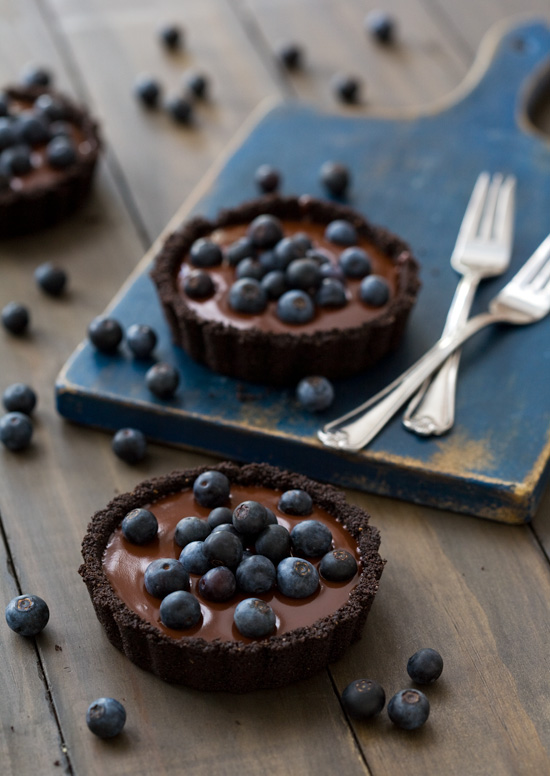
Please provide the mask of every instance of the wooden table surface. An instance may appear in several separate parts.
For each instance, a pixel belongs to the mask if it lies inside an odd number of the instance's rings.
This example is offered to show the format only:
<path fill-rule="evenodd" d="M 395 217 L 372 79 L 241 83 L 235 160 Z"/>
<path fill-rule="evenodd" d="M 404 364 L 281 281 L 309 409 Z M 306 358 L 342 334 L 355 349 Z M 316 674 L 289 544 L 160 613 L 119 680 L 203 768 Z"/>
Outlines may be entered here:
<path fill-rule="evenodd" d="M 386 108 L 429 106 L 458 86 L 468 71 L 483 35 L 495 22 L 525 10 L 550 19 L 549 0 L 390 0 L 382 5 L 399 21 L 397 46 L 379 47 L 362 32 L 363 17 L 376 4 L 357 0 L 204 0 L 195 3 L 170 0 L 0 0 L 0 81 L 12 83 L 29 60 L 51 67 L 59 87 L 87 102 L 101 122 L 106 146 L 91 201 L 70 221 L 38 236 L 1 242 L 0 307 L 14 299 L 30 305 L 33 320 L 28 336 L 17 338 L 0 331 L 1 389 L 14 381 L 29 382 L 39 394 L 32 447 L 19 455 L 0 449 L 0 573 L 4 603 L 20 592 L 38 593 L 50 604 L 51 622 L 37 639 L 24 639 L 1 626 L 0 767 L 1 774 L 266 774 L 467 774 L 550 774 L 550 497 L 547 493 L 531 526 L 514 527 L 354 492 L 348 497 L 368 510 L 382 534 L 382 555 L 389 560 L 362 639 L 331 670 L 288 688 L 242 696 L 207 694 L 168 685 L 135 667 L 106 641 L 78 572 L 81 540 L 91 515 L 115 494 L 131 489 L 140 479 L 211 460 L 195 453 L 151 445 L 146 461 L 132 468 L 112 455 L 109 435 L 68 424 L 56 414 L 52 392 L 56 373 L 146 250 L 257 104 L 265 97 L 298 96 L 320 107 L 369 115 Z M 421 730 L 409 734 L 393 727 L 384 711 L 373 723 L 353 723 L 342 712 L 338 694 L 353 678 L 372 677 L 383 683 L 388 696 L 410 684 L 405 669 L 407 657 L 424 645 L 439 649 L 445 660 L 444 676 L 428 689 L 431 717 Z M 212 101 L 198 109 L 196 129 L 176 128 L 162 113 L 144 116 L 130 92 L 137 72 L 155 72 L 170 91 L 177 89 L 183 69 L 202 68 L 212 79 Z M 122 700 L 129 716 L 124 733 L 108 743 L 95 738 L 85 724 L 88 703 L 105 694 Z M 34 285 L 32 270 L 45 259 L 57 262 L 70 274 L 70 292 L 60 300 L 47 299 Z M 329 84 L 335 71 L 355 72 L 366 81 L 365 105 L 351 109 L 336 105 Z M 303 44 L 308 67 L 293 76 L 281 72 L 273 57 L 278 42 L 291 39 Z M 171 57 L 161 50 L 154 32 L 161 21 L 177 21 L 186 29 L 186 49 Z"/>

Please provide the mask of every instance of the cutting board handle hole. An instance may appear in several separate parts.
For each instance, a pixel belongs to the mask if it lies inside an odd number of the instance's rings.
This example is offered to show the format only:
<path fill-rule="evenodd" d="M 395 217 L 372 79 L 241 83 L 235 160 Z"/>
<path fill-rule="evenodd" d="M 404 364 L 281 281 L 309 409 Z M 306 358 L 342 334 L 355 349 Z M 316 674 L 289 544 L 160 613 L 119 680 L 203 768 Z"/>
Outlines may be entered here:
<path fill-rule="evenodd" d="M 544 134 L 547 138 L 550 137 L 550 59 L 538 71 L 528 85 L 526 92 L 526 98 L 524 102 L 526 118 L 533 129 L 538 133 Z"/>

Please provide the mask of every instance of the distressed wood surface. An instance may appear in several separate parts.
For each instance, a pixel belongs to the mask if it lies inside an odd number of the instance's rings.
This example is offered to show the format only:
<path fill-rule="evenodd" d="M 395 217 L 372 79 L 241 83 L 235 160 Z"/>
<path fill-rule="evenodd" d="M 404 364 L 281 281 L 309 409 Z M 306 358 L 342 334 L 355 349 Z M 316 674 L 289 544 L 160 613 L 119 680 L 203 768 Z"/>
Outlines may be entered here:
<path fill-rule="evenodd" d="M 0 331 L 1 389 L 15 381 L 30 382 L 39 394 L 33 446 L 19 456 L 0 449 L 0 517 L 15 576 L 10 573 L 2 546 L 0 583 L 5 603 L 21 589 L 44 596 L 52 611 L 49 627 L 35 642 L 20 641 L 5 625 L 0 630 L 3 684 L 0 741 L 3 774 L 228 774 L 427 774 L 538 774 L 550 772 L 550 719 L 548 657 L 550 644 L 549 499 L 547 495 L 531 528 L 516 528 L 354 493 L 348 497 L 366 507 L 382 532 L 382 554 L 389 560 L 363 638 L 331 671 L 283 690 L 242 697 L 199 693 L 167 685 L 134 667 L 107 642 L 77 572 L 81 542 L 89 517 L 115 494 L 132 488 L 140 479 L 210 459 L 152 445 L 147 460 L 133 469 L 112 456 L 109 436 L 62 422 L 53 408 L 53 382 L 60 367 L 82 337 L 91 318 L 104 308 L 141 256 L 242 123 L 263 97 L 297 95 L 338 111 L 327 86 L 333 71 L 359 67 L 368 84 L 368 101 L 358 111 L 430 104 L 456 87 L 472 62 L 480 38 L 492 23 L 515 11 L 548 12 L 547 2 L 444 0 L 395 1 L 389 6 L 400 21 L 400 46 L 388 52 L 366 40 L 362 28 L 363 12 L 373 5 L 351 0 L 288 3 L 259 0 L 209 0 L 199 3 L 80 0 L 0 0 L 0 79 L 11 82 L 29 59 L 51 66 L 61 87 L 90 102 L 103 124 L 107 146 L 91 201 L 69 222 L 39 236 L 1 243 L 0 306 L 14 298 L 31 305 L 32 324 L 29 336 L 19 339 Z M 411 735 L 392 728 L 384 713 L 371 724 L 351 723 L 341 710 L 338 694 L 350 680 L 366 675 L 380 680 L 389 695 L 407 684 L 406 658 L 421 646 L 438 647 L 446 661 L 441 682 L 428 689 L 433 711 L 425 728 Z M 129 92 L 137 72 L 153 71 L 174 89 L 184 68 L 203 66 L 213 77 L 213 100 L 199 111 L 195 130 L 174 127 L 162 116 L 141 115 Z M 87 704 L 103 694 L 122 700 L 129 714 L 125 732 L 117 741 L 99 742 L 85 727 Z M 70 271 L 70 291 L 65 299 L 52 300 L 38 293 L 31 275 L 36 265 L 49 258 Z M 276 38 L 302 38 L 309 52 L 306 73 L 289 78 L 272 61 Z M 177 20 L 187 28 L 189 44 L 185 54 L 173 60 L 161 52 L 155 39 L 155 26 L 162 20 Z"/>

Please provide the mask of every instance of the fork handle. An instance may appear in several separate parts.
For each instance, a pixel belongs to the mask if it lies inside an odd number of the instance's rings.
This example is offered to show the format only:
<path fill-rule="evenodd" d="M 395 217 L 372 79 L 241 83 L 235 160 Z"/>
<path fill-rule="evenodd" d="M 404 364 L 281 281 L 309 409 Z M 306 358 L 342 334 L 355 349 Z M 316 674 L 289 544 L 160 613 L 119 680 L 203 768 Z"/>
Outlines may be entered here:
<path fill-rule="evenodd" d="M 441 435 L 454 425 L 456 384 L 460 355 L 460 351 L 455 351 L 442 365 L 432 378 L 425 381 L 411 400 L 404 414 L 403 423 L 407 429 L 422 436 Z M 476 271 L 464 274 L 458 284 L 447 317 L 442 336 L 451 335 L 466 322 L 472 305 L 473 299 L 481 277 Z"/>
<path fill-rule="evenodd" d="M 398 410 L 415 392 L 428 377 L 459 347 L 470 337 L 491 323 L 507 321 L 505 314 L 483 313 L 469 320 L 461 329 L 451 336 L 443 337 L 422 357 L 391 384 L 362 405 L 340 418 L 325 425 L 318 433 L 319 439 L 327 446 L 341 450 L 356 451 L 364 447 L 375 437 Z"/>

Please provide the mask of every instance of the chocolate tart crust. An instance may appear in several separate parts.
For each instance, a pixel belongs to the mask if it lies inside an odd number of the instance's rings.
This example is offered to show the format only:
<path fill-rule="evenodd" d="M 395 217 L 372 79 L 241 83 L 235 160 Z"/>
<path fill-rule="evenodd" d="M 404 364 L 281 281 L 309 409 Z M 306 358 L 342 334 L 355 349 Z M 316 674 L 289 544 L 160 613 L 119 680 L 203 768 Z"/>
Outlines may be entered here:
<path fill-rule="evenodd" d="M 69 121 L 79 128 L 90 145 L 90 153 L 84 158 L 79 155 L 75 163 L 65 170 L 62 176 L 48 184 L 42 184 L 16 191 L 11 189 L 0 192 L 0 237 L 9 237 L 32 233 L 53 225 L 70 215 L 77 210 L 87 197 L 89 193 L 96 164 L 102 144 L 97 123 L 92 118 L 86 109 L 77 105 L 62 94 L 49 88 L 41 87 L 25 87 L 13 86 L 3 90 L 9 98 L 23 100 L 34 100 L 42 94 L 47 93 L 62 104 L 66 109 Z"/>
<path fill-rule="evenodd" d="M 419 290 L 418 265 L 406 243 L 383 228 L 374 226 L 355 210 L 347 206 L 306 196 L 294 197 L 268 195 L 243 204 L 237 208 L 222 210 L 214 222 L 197 216 L 185 223 L 168 237 L 156 257 L 151 274 L 175 343 L 180 346 L 195 360 L 204 364 L 216 372 L 240 379 L 276 385 L 292 384 L 304 376 L 319 374 L 332 379 L 349 377 L 372 366 L 388 353 L 396 349 L 403 336 L 407 319 Z M 336 219 L 346 219 L 356 227 L 358 234 L 379 247 L 398 268 L 396 294 L 375 318 L 355 327 L 302 334 L 298 326 L 288 333 L 263 332 L 251 329 L 245 330 L 200 318 L 187 304 L 177 287 L 177 271 L 194 241 L 209 234 L 216 229 L 249 222 L 262 213 L 269 213 L 283 220 L 302 220 L 325 224 Z"/>
<path fill-rule="evenodd" d="M 348 502 L 342 492 L 333 487 L 266 464 L 241 465 L 225 462 L 214 466 L 204 466 L 175 472 L 140 483 L 133 492 L 118 496 L 92 518 L 82 544 L 83 565 L 78 569 L 88 589 L 96 614 L 112 644 L 124 653 L 135 664 L 169 682 L 186 685 L 198 689 L 240 693 L 283 686 L 314 674 L 342 656 L 350 644 L 359 639 L 377 590 L 384 563 L 378 552 L 380 537 L 377 529 L 369 525 L 367 513 Z M 209 469 L 221 470 L 232 482 L 244 485 L 262 485 L 268 488 L 285 490 L 295 488 L 305 489 L 315 502 L 345 526 L 358 543 L 362 569 L 357 583 L 344 606 L 310 626 L 249 643 L 238 641 L 209 641 L 196 637 L 174 640 L 142 619 L 127 607 L 115 593 L 105 574 L 102 558 L 111 534 L 130 510 L 191 487 L 197 476 Z"/>

